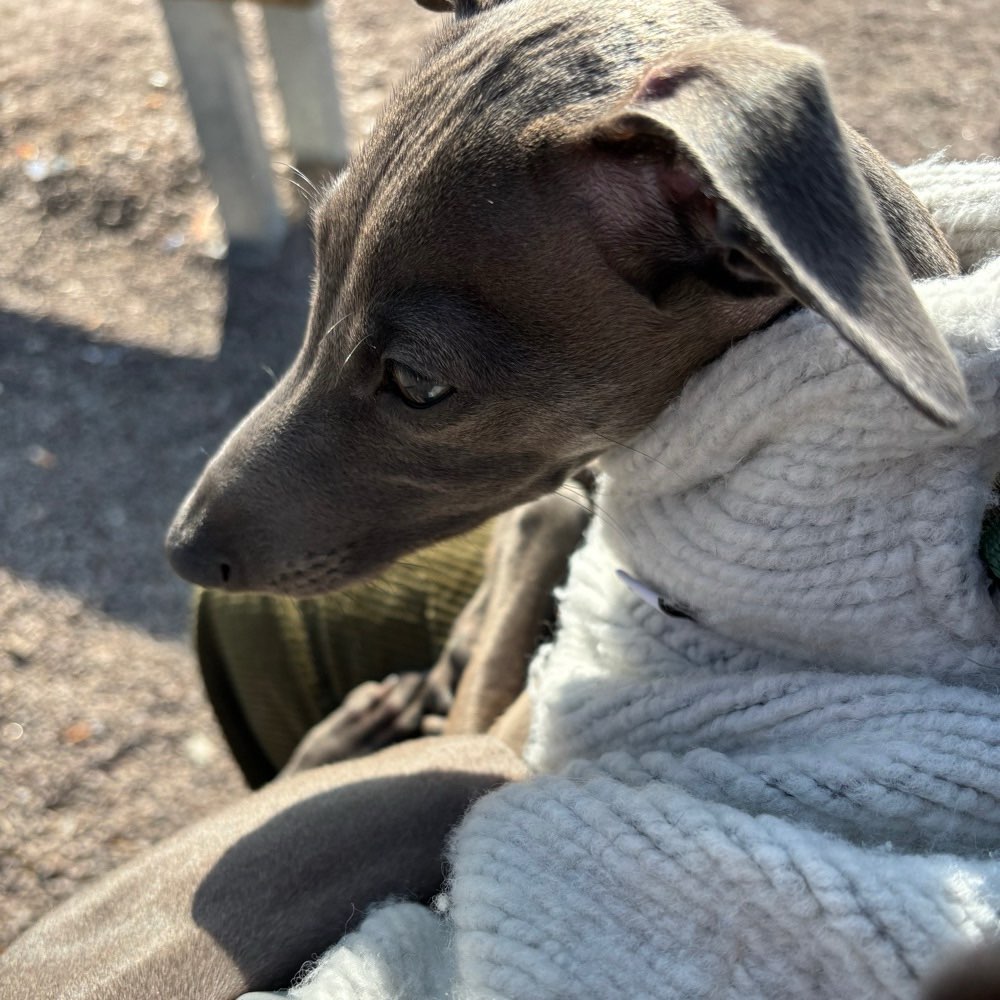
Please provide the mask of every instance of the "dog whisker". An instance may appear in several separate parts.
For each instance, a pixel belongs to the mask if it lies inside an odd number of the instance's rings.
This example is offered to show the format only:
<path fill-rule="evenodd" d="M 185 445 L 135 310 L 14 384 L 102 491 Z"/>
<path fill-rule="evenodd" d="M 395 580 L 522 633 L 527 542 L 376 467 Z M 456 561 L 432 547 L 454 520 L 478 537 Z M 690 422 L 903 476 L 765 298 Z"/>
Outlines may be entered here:
<path fill-rule="evenodd" d="M 348 364 L 354 355 L 362 345 L 372 340 L 371 335 L 364 335 L 350 351 L 342 364 L 335 380 L 334 386 L 338 385 L 343 374 Z"/>
<path fill-rule="evenodd" d="M 278 161 L 278 165 L 286 168 L 304 183 L 300 183 L 292 177 L 285 177 L 287 181 L 298 189 L 310 208 L 314 207 L 322 198 L 322 193 L 315 183 L 303 172 L 292 164 L 285 161 Z"/>
<path fill-rule="evenodd" d="M 307 203 L 312 203 L 313 197 L 308 190 L 291 178 L 285 178 L 286 182 L 295 187 L 300 194 Z"/>
<path fill-rule="evenodd" d="M 384 596 L 391 596 L 395 593 L 394 589 L 385 583 L 379 578 L 374 578 L 363 581 L 364 591 L 375 593 Z"/>
<path fill-rule="evenodd" d="M 610 515 L 587 494 L 581 493 L 565 483 L 562 488 L 555 493 L 555 495 L 583 509 L 616 531 L 624 540 L 629 541 L 629 535 Z"/>
<path fill-rule="evenodd" d="M 614 439 L 593 430 L 595 435 L 613 446 L 618 447 L 633 453 L 653 463 L 669 473 L 676 478 L 678 478 L 677 471 L 654 456 L 648 454 L 632 446 Z"/>
<path fill-rule="evenodd" d="M 286 164 L 293 173 L 304 182 L 308 189 L 317 197 L 321 196 L 321 192 L 319 188 L 312 179 L 308 177 L 305 173 L 295 166 L 291 164 Z"/>
<path fill-rule="evenodd" d="M 322 339 L 325 339 L 334 333 L 338 327 L 348 319 L 351 314 L 345 314 L 331 324 L 324 332 Z"/>

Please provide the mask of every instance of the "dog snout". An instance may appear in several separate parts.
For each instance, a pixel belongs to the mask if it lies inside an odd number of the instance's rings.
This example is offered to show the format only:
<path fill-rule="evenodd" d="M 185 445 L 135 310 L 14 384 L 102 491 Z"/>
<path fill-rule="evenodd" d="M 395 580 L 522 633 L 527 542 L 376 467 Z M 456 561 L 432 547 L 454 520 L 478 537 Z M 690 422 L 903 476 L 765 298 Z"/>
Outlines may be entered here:
<path fill-rule="evenodd" d="M 244 589 L 246 582 L 246 561 L 237 544 L 239 520 L 214 485 L 214 478 L 207 469 L 201 479 L 179 508 L 169 529 L 165 541 L 166 555 L 173 570 L 182 578 L 201 587 L 232 590 Z"/>
<path fill-rule="evenodd" d="M 221 537 L 203 522 L 192 524 L 187 520 L 182 512 L 175 521 L 167 535 L 165 546 L 170 565 L 179 576 L 189 582 L 207 588 L 237 590 L 242 588 L 244 575 L 239 558 L 234 546 Z"/>
<path fill-rule="evenodd" d="M 183 579 L 201 587 L 237 591 L 255 590 L 261 579 L 264 556 L 259 538 L 261 525 L 271 524 L 273 505 L 266 501 L 276 479 L 269 474 L 272 468 L 281 466 L 282 449 L 268 450 L 267 443 L 274 444 L 272 393 L 241 421 L 207 464 L 175 515 L 165 540 L 165 551 L 172 569 Z"/>

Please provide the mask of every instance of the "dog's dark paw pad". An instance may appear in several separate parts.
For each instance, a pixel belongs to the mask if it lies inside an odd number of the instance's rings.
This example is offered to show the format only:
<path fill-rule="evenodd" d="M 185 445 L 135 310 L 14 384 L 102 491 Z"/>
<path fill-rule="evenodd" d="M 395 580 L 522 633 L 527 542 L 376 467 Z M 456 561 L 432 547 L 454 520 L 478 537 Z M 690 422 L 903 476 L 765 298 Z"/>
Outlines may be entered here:
<path fill-rule="evenodd" d="M 391 675 L 380 681 L 365 682 L 352 690 L 337 709 L 308 731 L 281 772 L 286 775 L 315 767 L 364 755 L 405 739 L 435 731 L 432 723 L 427 731 L 423 725 L 424 718 L 438 715 L 444 706 L 437 686 L 428 682 L 428 675 L 420 671 Z"/>

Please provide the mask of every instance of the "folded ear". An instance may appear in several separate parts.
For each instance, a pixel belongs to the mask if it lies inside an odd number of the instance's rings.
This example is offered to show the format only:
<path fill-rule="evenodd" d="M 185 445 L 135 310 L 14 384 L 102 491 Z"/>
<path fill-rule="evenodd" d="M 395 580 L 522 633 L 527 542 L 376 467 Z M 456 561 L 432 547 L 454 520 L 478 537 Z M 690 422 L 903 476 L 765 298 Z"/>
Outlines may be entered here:
<path fill-rule="evenodd" d="M 710 37 L 685 47 L 667 62 L 648 71 L 625 106 L 585 129 L 583 141 L 612 157 L 599 186 L 631 186 L 634 195 L 617 191 L 598 192 L 626 213 L 661 214 L 644 220 L 650 234 L 668 230 L 715 245 L 717 263 L 735 285 L 765 289 L 779 284 L 799 302 L 821 313 L 898 389 L 931 418 L 945 426 L 958 424 L 969 410 L 964 381 L 947 346 L 922 307 L 835 116 L 822 69 L 811 54 L 750 31 Z"/>

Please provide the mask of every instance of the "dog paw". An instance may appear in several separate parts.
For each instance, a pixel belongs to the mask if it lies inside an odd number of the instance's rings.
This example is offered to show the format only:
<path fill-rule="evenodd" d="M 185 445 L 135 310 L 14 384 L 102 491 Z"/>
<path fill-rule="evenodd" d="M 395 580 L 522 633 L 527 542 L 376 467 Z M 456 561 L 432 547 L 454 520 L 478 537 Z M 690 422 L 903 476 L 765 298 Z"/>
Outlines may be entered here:
<path fill-rule="evenodd" d="M 307 732 L 282 770 L 281 775 L 285 776 L 322 765 L 365 755 L 389 745 L 412 737 L 440 732 L 452 699 L 451 691 L 427 672 L 407 672 L 391 675 L 380 681 L 365 682 L 352 690 L 337 709 Z"/>

